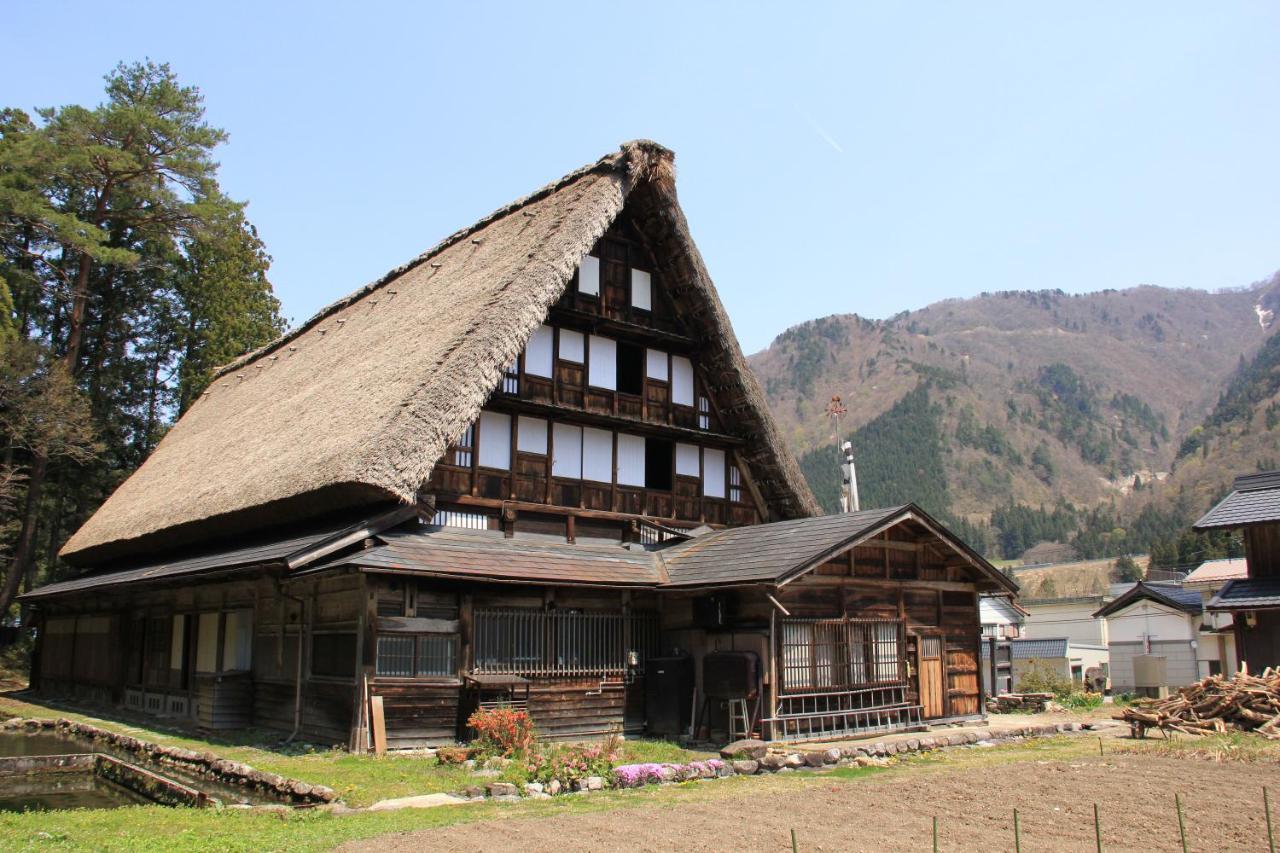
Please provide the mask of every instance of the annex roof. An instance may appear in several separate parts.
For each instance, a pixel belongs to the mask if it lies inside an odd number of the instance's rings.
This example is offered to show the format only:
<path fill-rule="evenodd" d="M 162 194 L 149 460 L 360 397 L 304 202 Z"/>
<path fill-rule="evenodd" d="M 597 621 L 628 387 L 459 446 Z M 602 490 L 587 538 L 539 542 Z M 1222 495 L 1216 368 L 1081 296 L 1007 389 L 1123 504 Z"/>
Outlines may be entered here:
<path fill-rule="evenodd" d="M 1173 609 L 1189 613 L 1200 613 L 1203 609 L 1203 598 L 1199 590 L 1189 590 L 1173 585 L 1157 584 L 1140 581 L 1125 593 L 1105 605 L 1093 614 L 1094 618 L 1106 617 L 1125 609 L 1141 600 L 1150 600 Z"/>
<path fill-rule="evenodd" d="M 1280 470 L 1237 477 L 1233 484 L 1233 491 L 1194 524 L 1193 529 L 1202 530 L 1238 527 L 1251 524 L 1280 521 Z"/>
<path fill-rule="evenodd" d="M 508 582 L 621 586 L 656 586 L 666 580 L 655 555 L 643 550 L 632 550 L 619 544 L 583 544 L 504 537 L 500 531 L 474 531 L 434 527 L 418 530 L 393 532 L 379 536 L 383 545 L 319 566 L 315 570 L 347 565 L 378 573 L 410 574 L 442 578 L 462 578 Z"/>
<path fill-rule="evenodd" d="M 411 504 L 447 447 L 476 417 L 481 407 L 572 277 L 582 258 L 627 206 L 638 229 L 654 250 L 656 262 L 690 331 L 705 343 L 699 357 L 710 382 L 724 393 L 726 429 L 738 436 L 768 509 L 781 519 L 815 515 L 821 512 L 768 410 L 763 393 L 744 357 L 676 198 L 674 155 L 654 142 L 637 141 L 491 214 L 328 308 L 279 340 L 229 365 L 166 435 L 157 448 L 63 547 L 62 557 L 77 565 L 126 558 L 276 526 L 340 509 L 394 500 Z"/>
<path fill-rule="evenodd" d="M 387 516 L 389 522 L 374 530 L 369 522 L 258 547 L 216 552 L 185 560 L 126 569 L 44 587 L 27 594 L 30 599 L 99 587 L 197 575 L 208 570 L 271 565 L 306 573 L 349 567 L 368 572 L 499 582 L 665 589 L 785 584 L 833 556 L 905 522 L 923 527 L 965 559 L 976 571 L 978 590 L 1014 594 L 1018 586 L 919 508 L 911 505 L 718 530 L 660 547 L 585 539 L 570 543 L 553 536 L 518 533 L 509 538 L 498 530 L 476 530 L 407 523 L 405 515 Z M 349 545 L 340 550 L 333 543 Z"/>
<path fill-rule="evenodd" d="M 670 578 L 668 587 L 697 587 L 756 582 L 784 583 L 842 551 L 904 521 L 913 520 L 928 528 L 964 556 L 990 588 L 1017 592 L 1016 584 L 914 504 L 903 506 L 725 529 L 702 535 L 659 552 Z"/>
<path fill-rule="evenodd" d="M 1266 578 L 1264 579 L 1238 579 L 1229 581 L 1208 603 L 1207 608 L 1211 610 L 1243 610 L 1280 608 L 1280 578 Z"/>
<path fill-rule="evenodd" d="M 20 596 L 20 600 L 32 602 L 72 593 L 168 581 L 188 581 L 197 577 L 247 569 L 274 567 L 283 570 L 305 564 L 308 558 L 319 559 L 334 546 L 353 536 L 359 537 L 404 520 L 405 512 L 394 510 L 371 518 L 345 519 L 312 526 L 310 530 L 292 535 L 262 538 L 256 543 L 230 549 L 207 550 L 193 555 L 145 564 L 118 571 L 96 572 L 42 586 Z"/>

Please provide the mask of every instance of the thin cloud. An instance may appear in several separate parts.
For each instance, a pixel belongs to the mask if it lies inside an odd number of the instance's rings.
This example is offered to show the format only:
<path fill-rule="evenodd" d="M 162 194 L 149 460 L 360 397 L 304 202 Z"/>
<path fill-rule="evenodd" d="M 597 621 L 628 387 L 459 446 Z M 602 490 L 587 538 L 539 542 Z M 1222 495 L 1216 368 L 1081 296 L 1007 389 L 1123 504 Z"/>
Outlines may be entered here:
<path fill-rule="evenodd" d="M 844 150 L 837 140 L 833 137 L 822 127 L 817 122 L 810 114 L 801 109 L 797 108 L 797 112 L 801 115 L 810 126 L 813 131 L 836 152 L 843 155 Z"/>

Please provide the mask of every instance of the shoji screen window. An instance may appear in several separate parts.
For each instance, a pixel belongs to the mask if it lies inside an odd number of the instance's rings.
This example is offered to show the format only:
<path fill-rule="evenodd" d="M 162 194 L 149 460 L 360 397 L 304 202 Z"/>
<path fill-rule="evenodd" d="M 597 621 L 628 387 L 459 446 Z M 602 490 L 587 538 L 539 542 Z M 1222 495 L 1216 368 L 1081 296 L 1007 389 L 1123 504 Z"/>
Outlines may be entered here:
<path fill-rule="evenodd" d="M 632 269 L 630 278 L 631 286 L 631 305 L 635 308 L 647 311 L 652 310 L 651 278 L 650 273 L 642 270 Z"/>
<path fill-rule="evenodd" d="M 582 479 L 596 482 L 609 483 L 613 482 L 613 432 L 587 427 L 582 430 Z"/>
<path fill-rule="evenodd" d="M 552 475 L 556 477 L 571 479 L 582 479 L 582 448 L 583 436 L 581 427 L 559 423 L 555 423 L 552 430 L 553 446 Z"/>
<path fill-rule="evenodd" d="M 726 497 L 725 486 L 725 452 L 719 449 L 707 448 L 703 452 L 703 459 L 704 471 L 703 492 L 704 496 L 712 498 L 722 498 Z"/>
<path fill-rule="evenodd" d="M 585 255 L 581 262 L 578 273 L 578 293 L 584 295 L 598 297 L 600 292 L 600 266 L 599 259 L 590 255 Z"/>
<path fill-rule="evenodd" d="M 694 403 L 694 391 L 693 368 L 690 360 L 680 356 L 672 356 L 672 402 L 677 405 L 693 407 Z"/>
<path fill-rule="evenodd" d="M 526 347 L 525 356 L 525 373 L 529 375 L 547 378 L 551 378 L 553 374 L 552 368 L 554 331 L 550 326 L 542 325 L 537 328 L 531 337 Z"/>
<path fill-rule="evenodd" d="M 483 467 L 507 470 L 511 468 L 511 417 L 506 414 L 491 412 L 482 412 L 480 419 L 480 442 L 478 464 Z"/>

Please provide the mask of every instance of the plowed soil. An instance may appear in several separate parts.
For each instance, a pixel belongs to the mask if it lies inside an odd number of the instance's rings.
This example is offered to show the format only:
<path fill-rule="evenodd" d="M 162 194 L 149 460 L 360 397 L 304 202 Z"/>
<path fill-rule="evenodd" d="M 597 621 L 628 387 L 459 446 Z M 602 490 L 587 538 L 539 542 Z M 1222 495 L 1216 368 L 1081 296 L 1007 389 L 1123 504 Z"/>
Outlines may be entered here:
<path fill-rule="evenodd" d="M 1180 851 L 1174 792 L 1182 793 L 1190 850 L 1267 850 L 1261 797 L 1263 784 L 1280 800 L 1280 765 L 1270 761 L 1221 763 L 1201 758 L 1114 753 L 1102 758 L 1043 761 L 1028 756 L 1015 762 L 902 768 L 857 778 L 794 774 L 702 784 L 691 797 L 654 797 L 655 803 L 590 812 L 463 823 L 444 828 L 377 838 L 347 849 L 380 851 L 574 851 L 790 851 L 790 830 L 795 828 L 800 851 L 930 851 L 933 815 L 938 817 L 941 851 L 1013 850 L 1012 809 L 1019 809 L 1023 851 L 1094 851 L 1093 804 L 1099 804 L 1105 851 Z"/>

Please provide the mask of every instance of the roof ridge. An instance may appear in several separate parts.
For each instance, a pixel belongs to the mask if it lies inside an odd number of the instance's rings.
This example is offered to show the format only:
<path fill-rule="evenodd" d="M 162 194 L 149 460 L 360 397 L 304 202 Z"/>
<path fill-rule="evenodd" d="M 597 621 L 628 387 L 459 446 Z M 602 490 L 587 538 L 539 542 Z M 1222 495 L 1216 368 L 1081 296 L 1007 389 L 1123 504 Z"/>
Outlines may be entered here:
<path fill-rule="evenodd" d="M 626 169 L 632 183 L 651 174 L 658 159 L 674 159 L 673 151 L 650 140 L 639 139 L 623 143 L 618 151 L 600 158 L 596 162 L 580 167 L 528 194 L 496 209 L 486 216 L 444 238 L 416 257 L 395 267 L 372 281 L 322 308 L 303 323 L 285 332 L 269 343 L 250 351 L 215 369 L 211 377 L 212 382 L 276 350 L 300 336 L 326 318 L 351 305 L 423 264 L 473 234 L 535 202 L 539 201 L 590 174 Z"/>

